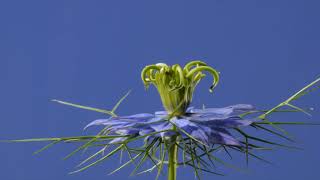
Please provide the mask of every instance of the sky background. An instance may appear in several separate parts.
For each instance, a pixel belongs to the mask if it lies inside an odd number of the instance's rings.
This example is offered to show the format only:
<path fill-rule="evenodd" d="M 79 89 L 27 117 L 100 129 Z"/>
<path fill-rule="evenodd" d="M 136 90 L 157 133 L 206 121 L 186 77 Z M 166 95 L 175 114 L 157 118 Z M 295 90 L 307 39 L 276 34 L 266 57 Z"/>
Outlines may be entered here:
<path fill-rule="evenodd" d="M 313 0 L 304 1 L 300 0 L 211 0 L 195 1 L 187 0 L 165 1 L 79 0 L 37 0 L 20 1 L 14 0 L 1 0 L 0 5 L 0 110 L 1 117 L 0 139 L 9 139 L 71 136 L 93 134 L 94 130 L 82 131 L 83 127 L 92 120 L 105 117 L 101 114 L 60 105 L 49 100 L 58 99 L 103 108 L 110 109 L 123 94 L 132 88 L 132 93 L 121 106 L 117 114 L 123 115 L 161 110 L 162 105 L 154 87 L 146 92 L 140 79 L 140 71 L 145 65 L 163 62 L 170 64 L 184 64 L 190 60 L 201 59 L 221 72 L 221 82 L 213 95 L 207 92 L 211 78 L 206 79 L 198 87 L 193 101 L 194 106 L 220 107 L 240 103 L 250 103 L 261 109 L 271 108 L 319 76 L 320 62 L 320 49 L 319 1 Z M 0 179 L 7 180 L 50 180 L 127 179 L 133 167 L 127 168 L 112 176 L 106 174 L 120 165 L 117 157 L 79 174 L 67 175 L 78 163 L 90 154 L 81 154 L 63 162 L 62 158 L 77 147 L 72 145 L 58 145 L 36 156 L 31 153 L 46 144 L 41 143 L 21 144 L 1 144 L 0 145 Z M 319 141 L 320 127 L 288 127 L 289 132 L 295 135 L 299 146 L 305 149 L 300 151 L 278 149 L 274 151 L 261 153 L 269 160 L 276 164 L 271 165 L 252 159 L 249 163 L 248 171 L 240 172 L 219 167 L 220 172 L 226 172 L 226 177 L 204 174 L 202 179 L 240 180 L 257 179 L 262 180 L 299 179 L 319 179 L 320 146 Z M 312 118 L 301 114 L 278 115 L 272 120 L 320 122 L 320 101 L 319 90 L 295 102 L 305 108 L 314 107 Z M 180 168 L 178 174 L 178 179 L 195 179 L 190 168 Z M 234 164 L 246 168 L 243 155 L 235 154 Z M 155 173 L 139 176 L 129 177 L 129 179 L 154 179 Z M 260 131 L 255 134 L 263 135 Z"/>

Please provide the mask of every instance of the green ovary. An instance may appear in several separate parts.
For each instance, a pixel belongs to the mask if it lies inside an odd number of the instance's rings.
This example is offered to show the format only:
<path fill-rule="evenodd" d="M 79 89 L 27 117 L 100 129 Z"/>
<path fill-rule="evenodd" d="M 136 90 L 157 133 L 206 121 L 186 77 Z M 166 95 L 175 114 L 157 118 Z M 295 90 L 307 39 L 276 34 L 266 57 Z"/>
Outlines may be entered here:
<path fill-rule="evenodd" d="M 192 61 L 186 65 L 183 69 L 178 65 L 169 66 L 163 63 L 152 65 L 147 66 L 142 70 L 141 77 L 147 89 L 152 83 L 157 89 L 161 98 L 164 107 L 169 114 L 177 116 L 182 115 L 185 113 L 192 100 L 193 93 L 197 85 L 205 75 L 202 71 L 206 71 L 213 76 L 213 83 L 210 89 L 210 93 L 217 84 L 219 80 L 219 74 L 216 70 L 209 66 L 205 63 L 201 61 Z"/>

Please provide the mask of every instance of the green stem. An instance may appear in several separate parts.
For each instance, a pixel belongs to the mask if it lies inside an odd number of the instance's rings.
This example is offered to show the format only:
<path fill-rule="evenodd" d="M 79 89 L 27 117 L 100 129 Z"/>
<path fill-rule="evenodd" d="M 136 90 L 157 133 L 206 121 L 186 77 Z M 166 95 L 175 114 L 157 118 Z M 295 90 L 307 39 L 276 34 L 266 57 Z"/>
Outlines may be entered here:
<path fill-rule="evenodd" d="M 177 161 L 178 147 L 176 143 L 177 137 L 175 137 L 172 139 L 172 143 L 173 143 L 170 147 L 169 151 L 168 168 L 168 180 L 176 180 L 177 165 Z"/>

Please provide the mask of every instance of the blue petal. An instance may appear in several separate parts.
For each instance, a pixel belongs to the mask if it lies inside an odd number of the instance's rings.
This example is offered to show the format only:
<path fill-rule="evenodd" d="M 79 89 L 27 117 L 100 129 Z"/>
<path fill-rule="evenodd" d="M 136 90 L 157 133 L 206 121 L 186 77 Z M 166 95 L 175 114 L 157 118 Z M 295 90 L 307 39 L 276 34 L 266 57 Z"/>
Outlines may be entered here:
<path fill-rule="evenodd" d="M 230 118 L 222 120 L 221 119 L 217 120 L 216 119 L 210 120 L 209 119 L 203 120 L 195 119 L 190 118 L 190 121 L 193 122 L 197 123 L 211 127 L 215 127 L 232 128 L 238 128 L 242 126 L 247 126 L 253 123 L 249 120 L 243 120 L 239 118 L 240 119 Z"/>
<path fill-rule="evenodd" d="M 156 131 L 162 131 L 172 129 L 173 125 L 168 122 L 164 121 L 166 122 L 162 122 L 150 124 L 150 127 Z"/>
<path fill-rule="evenodd" d="M 183 129 L 186 133 L 190 134 L 198 127 L 195 124 L 185 119 L 174 119 L 170 121 L 175 124 L 178 128 Z M 185 133 L 183 132 L 180 134 L 184 135 Z"/>
<path fill-rule="evenodd" d="M 157 132 L 161 131 L 170 130 L 173 128 L 173 125 L 170 123 L 166 121 L 162 121 L 164 122 L 159 122 L 151 124 L 150 123 L 150 127 L 156 131 Z M 161 137 L 166 136 L 168 136 L 172 134 L 168 132 L 161 132 L 160 135 Z"/>
<path fill-rule="evenodd" d="M 171 121 L 177 126 L 196 139 L 207 145 L 214 144 L 219 144 L 230 145 L 239 146 L 241 145 L 239 141 L 234 138 L 228 131 L 223 128 L 219 127 L 215 127 L 213 128 L 209 126 L 198 123 L 192 122 L 185 119 L 175 119 Z M 182 131 L 181 134 L 185 134 Z"/>
<path fill-rule="evenodd" d="M 156 111 L 155 114 L 157 116 L 164 116 L 168 115 L 168 112 L 166 111 Z"/>
<path fill-rule="evenodd" d="M 180 118 L 181 119 L 175 118 L 170 120 L 172 121 L 171 122 L 175 124 L 177 126 L 181 128 L 185 127 L 186 126 L 191 126 L 195 124 L 186 119 Z"/>
<path fill-rule="evenodd" d="M 210 135 L 210 139 L 209 137 L 210 143 L 215 144 L 233 145 L 234 146 L 241 146 L 241 143 L 237 140 L 226 130 L 222 128 L 217 128 L 213 129 Z"/>
<path fill-rule="evenodd" d="M 139 113 L 141 114 L 137 114 L 128 116 L 116 117 L 113 118 L 115 119 L 121 119 L 121 120 L 125 119 L 132 120 L 145 121 L 150 119 L 154 117 L 154 115 L 153 114 L 145 113 Z"/>
<path fill-rule="evenodd" d="M 199 128 L 194 128 L 194 131 L 193 129 L 190 135 L 196 139 L 199 140 L 206 145 L 209 145 L 209 139 L 208 135 L 203 129 L 198 127 Z"/>
<path fill-rule="evenodd" d="M 252 105 L 244 104 L 236 104 L 238 105 L 234 105 L 222 108 L 213 108 L 199 109 L 195 109 L 193 108 L 188 111 L 189 113 L 194 114 L 200 114 L 203 116 L 209 115 L 213 117 L 220 118 L 232 116 L 237 116 L 246 112 L 254 110 L 254 108 Z"/>
<path fill-rule="evenodd" d="M 188 134 L 192 136 L 194 138 L 198 140 L 207 145 L 209 145 L 209 141 L 207 132 L 205 131 L 210 131 L 210 128 L 206 127 L 201 127 L 197 124 L 189 121 L 190 120 L 182 119 L 175 119 L 171 120 L 175 125 L 181 129 L 182 129 Z M 181 132 L 182 135 L 186 134 L 183 132 Z"/>
<path fill-rule="evenodd" d="M 105 125 L 103 124 L 107 122 L 111 119 L 97 119 L 99 120 L 95 120 L 85 126 L 84 129 L 86 129 L 91 126 L 98 125 Z"/>
<path fill-rule="evenodd" d="M 190 109 L 189 113 L 186 114 L 183 118 L 193 122 L 212 127 L 213 127 L 236 128 L 242 126 L 247 126 L 249 125 L 253 122 L 248 120 L 243 120 L 243 119 L 239 117 L 239 115 L 252 110 L 254 109 L 253 106 L 244 104 L 237 104 L 239 105 L 235 105 L 223 108 L 218 108 L 196 109 Z"/>
<path fill-rule="evenodd" d="M 139 135 L 142 136 L 155 132 L 155 130 L 151 128 L 147 127 L 149 128 L 141 128 L 139 132 Z"/>
<path fill-rule="evenodd" d="M 99 119 L 92 122 L 88 124 L 85 128 L 85 129 L 91 126 L 98 125 L 110 126 L 129 125 L 129 124 L 133 125 L 136 123 L 142 123 L 147 122 L 155 117 L 153 114 L 143 113 L 139 113 L 141 114 L 137 114 L 128 116 L 116 117 L 112 117 L 108 119 Z"/>
<path fill-rule="evenodd" d="M 221 144 L 237 146 L 241 146 L 241 143 L 237 140 L 231 135 L 230 134 L 219 131 L 213 131 L 210 135 L 210 139 L 209 137 L 210 143 L 215 144 Z"/>

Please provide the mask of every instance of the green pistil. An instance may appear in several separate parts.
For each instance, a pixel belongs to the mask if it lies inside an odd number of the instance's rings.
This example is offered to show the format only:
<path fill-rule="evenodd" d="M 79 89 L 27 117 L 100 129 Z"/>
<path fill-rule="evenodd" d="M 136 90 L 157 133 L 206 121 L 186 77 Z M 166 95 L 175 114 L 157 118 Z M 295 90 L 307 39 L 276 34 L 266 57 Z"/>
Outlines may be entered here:
<path fill-rule="evenodd" d="M 192 100 L 193 93 L 197 85 L 205 75 L 203 72 L 205 71 L 213 76 L 213 81 L 212 85 L 209 89 L 211 93 L 218 83 L 219 79 L 219 74 L 216 70 L 209 66 L 205 63 L 201 61 L 191 61 L 182 69 L 178 64 L 171 66 L 171 67 L 163 63 L 160 63 L 153 65 L 146 66 L 142 71 L 141 76 L 143 82 L 146 88 L 148 88 L 150 84 L 153 84 L 157 89 L 161 98 L 164 107 L 170 114 L 175 115 L 183 115 L 190 104 Z"/>

